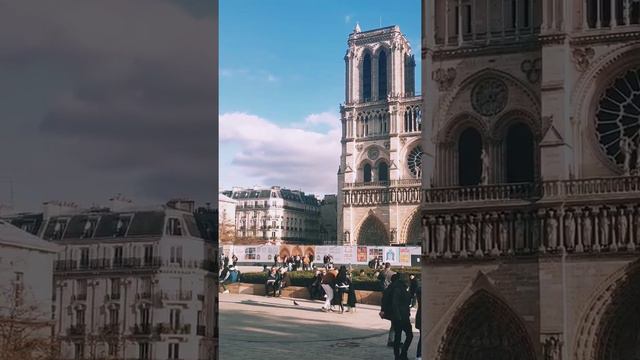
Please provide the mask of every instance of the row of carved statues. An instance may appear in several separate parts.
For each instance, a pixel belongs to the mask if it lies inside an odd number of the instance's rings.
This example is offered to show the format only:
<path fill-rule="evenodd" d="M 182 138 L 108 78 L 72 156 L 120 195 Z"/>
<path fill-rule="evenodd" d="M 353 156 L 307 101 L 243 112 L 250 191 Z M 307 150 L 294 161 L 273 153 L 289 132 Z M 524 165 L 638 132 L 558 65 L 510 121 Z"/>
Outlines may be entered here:
<path fill-rule="evenodd" d="M 385 204 L 391 203 L 408 204 L 419 204 L 421 201 L 422 190 L 418 187 L 414 187 L 412 188 L 400 188 L 378 189 L 368 189 L 348 190 L 344 192 L 345 205 L 362 206 Z"/>
<path fill-rule="evenodd" d="M 615 251 L 624 250 L 633 251 L 640 242 L 640 206 L 628 205 L 618 206 L 595 206 L 575 208 L 549 208 L 526 211 L 491 211 L 479 213 L 431 215 L 422 218 L 423 232 L 423 252 L 432 257 L 474 257 L 507 255 L 526 253 L 554 251 L 585 252 Z"/>

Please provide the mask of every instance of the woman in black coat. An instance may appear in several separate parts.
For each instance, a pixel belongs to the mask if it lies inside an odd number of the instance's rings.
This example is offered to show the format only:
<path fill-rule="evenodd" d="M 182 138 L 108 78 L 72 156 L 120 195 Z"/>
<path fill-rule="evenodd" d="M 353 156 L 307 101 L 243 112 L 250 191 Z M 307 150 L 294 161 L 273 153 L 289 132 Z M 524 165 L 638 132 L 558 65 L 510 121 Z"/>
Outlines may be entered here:
<path fill-rule="evenodd" d="M 417 299 L 417 310 L 416 315 L 415 326 L 419 331 L 419 340 L 417 346 L 417 352 L 416 357 L 417 359 L 421 359 L 421 337 L 422 339 L 421 332 L 421 286 L 419 283 L 416 288 L 415 292 Z"/>
<path fill-rule="evenodd" d="M 352 280 L 352 275 L 350 271 L 348 274 L 349 281 L 348 296 L 347 304 L 348 308 L 347 307 L 347 312 L 355 312 L 356 310 L 356 304 L 357 300 L 356 296 L 355 287 Z"/>
<path fill-rule="evenodd" d="M 336 283 L 335 288 L 337 296 L 335 297 L 336 301 L 336 305 L 340 305 L 340 313 L 344 313 L 344 305 L 343 296 L 348 293 L 349 288 L 351 283 L 351 280 L 347 273 L 346 266 L 342 265 L 339 270 L 338 274 L 336 278 Z"/>

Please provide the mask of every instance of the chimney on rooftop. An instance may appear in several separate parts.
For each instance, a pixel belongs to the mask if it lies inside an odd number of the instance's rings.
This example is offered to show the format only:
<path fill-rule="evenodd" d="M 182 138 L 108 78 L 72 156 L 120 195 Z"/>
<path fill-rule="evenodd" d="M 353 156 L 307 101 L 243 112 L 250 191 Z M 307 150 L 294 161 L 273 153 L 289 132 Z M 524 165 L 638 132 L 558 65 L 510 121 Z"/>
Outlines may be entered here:
<path fill-rule="evenodd" d="M 172 208 L 175 209 L 184 211 L 192 213 L 195 211 L 195 201 L 191 200 L 183 199 L 171 199 L 167 204 L 167 206 Z"/>
<path fill-rule="evenodd" d="M 43 202 L 43 217 L 46 219 L 56 216 L 67 215 L 73 214 L 78 212 L 78 205 L 72 202 L 54 201 Z"/>
<path fill-rule="evenodd" d="M 120 212 L 125 211 L 132 208 L 134 204 L 132 200 L 128 199 L 121 194 L 117 194 L 116 196 L 110 199 L 109 200 L 109 209 L 113 212 Z"/>

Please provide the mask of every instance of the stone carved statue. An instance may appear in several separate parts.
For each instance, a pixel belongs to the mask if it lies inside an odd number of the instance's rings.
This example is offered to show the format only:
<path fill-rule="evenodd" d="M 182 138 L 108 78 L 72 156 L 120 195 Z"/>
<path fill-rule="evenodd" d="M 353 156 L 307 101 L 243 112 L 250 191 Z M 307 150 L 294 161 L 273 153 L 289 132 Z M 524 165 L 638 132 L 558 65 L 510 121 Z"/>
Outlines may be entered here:
<path fill-rule="evenodd" d="M 582 245 L 589 248 L 592 246 L 592 224 L 591 220 L 590 213 L 586 212 L 584 216 L 583 222 L 582 235 Z"/>
<path fill-rule="evenodd" d="M 628 229 L 628 222 L 627 215 L 625 209 L 620 209 L 618 215 L 618 220 L 617 224 L 618 230 L 618 242 L 617 240 L 618 245 L 623 246 L 627 245 Z M 616 244 L 615 240 L 613 244 Z"/>
<path fill-rule="evenodd" d="M 608 213 L 606 209 L 603 209 L 601 214 L 600 223 L 600 236 L 599 243 L 600 247 L 606 247 L 609 243 L 609 217 Z"/>
<path fill-rule="evenodd" d="M 484 249 L 487 254 L 491 249 L 492 247 L 492 241 L 493 227 L 491 221 L 491 217 L 488 213 L 484 218 L 483 227 L 483 235 Z"/>
<path fill-rule="evenodd" d="M 553 211 L 551 211 L 547 219 L 546 224 L 546 231 L 547 247 L 550 249 L 555 249 L 558 247 L 557 240 L 557 234 L 558 222 Z"/>
<path fill-rule="evenodd" d="M 500 235 L 499 240 L 500 244 L 499 247 L 500 251 L 504 254 L 508 253 L 509 243 L 509 232 L 508 223 L 504 215 L 502 215 L 501 217 L 500 215 L 499 232 Z"/>
<path fill-rule="evenodd" d="M 439 254 L 443 252 L 444 250 L 445 239 L 446 233 L 446 227 L 443 223 L 443 221 L 441 218 L 437 220 L 436 229 L 436 252 Z"/>
<path fill-rule="evenodd" d="M 458 219 L 454 219 L 454 221 L 452 225 L 452 251 L 456 254 L 460 252 L 461 248 L 461 234 L 462 230 L 459 221 L 456 220 Z"/>
<path fill-rule="evenodd" d="M 478 254 L 478 250 L 480 250 L 480 255 L 482 254 L 480 249 L 477 246 L 477 226 L 474 217 L 470 215 L 467 225 L 466 234 L 467 232 L 467 249 L 469 253 L 473 253 Z"/>
<path fill-rule="evenodd" d="M 524 250 L 526 241 L 525 236 L 525 223 L 523 217 L 521 213 L 517 213 L 514 225 L 515 229 L 515 244 L 516 250 Z"/>
<path fill-rule="evenodd" d="M 545 360 L 560 360 L 561 350 L 561 346 L 562 344 L 558 338 L 554 336 L 549 336 L 545 341 L 543 345 L 544 357 Z"/>
<path fill-rule="evenodd" d="M 566 215 L 564 225 L 564 233 L 565 247 L 568 249 L 573 249 L 575 246 L 575 231 L 576 227 L 575 224 L 575 220 L 572 212 L 567 212 Z"/>
<path fill-rule="evenodd" d="M 624 175 L 629 177 L 631 168 L 631 154 L 633 150 L 632 148 L 633 146 L 632 141 L 628 137 L 624 136 L 620 139 L 620 149 L 624 157 L 624 161 L 623 165 Z"/>
<path fill-rule="evenodd" d="M 489 156 L 486 150 L 482 148 L 481 157 L 482 165 L 481 184 L 483 185 L 487 185 L 489 184 L 490 162 Z"/>

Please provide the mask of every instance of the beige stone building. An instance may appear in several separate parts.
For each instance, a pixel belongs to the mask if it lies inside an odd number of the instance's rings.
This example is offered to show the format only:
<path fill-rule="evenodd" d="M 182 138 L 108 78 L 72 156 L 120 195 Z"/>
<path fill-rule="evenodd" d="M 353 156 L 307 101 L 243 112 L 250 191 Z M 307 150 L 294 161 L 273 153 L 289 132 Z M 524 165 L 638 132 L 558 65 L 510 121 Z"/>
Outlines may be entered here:
<path fill-rule="evenodd" d="M 423 159 L 423 346 L 425 359 L 570 359 L 574 360 L 637 359 L 640 355 L 640 312 L 637 305 L 640 283 L 639 252 L 640 232 L 640 3 L 627 0 L 540 0 L 439 0 L 423 2 L 423 90 L 424 96 Z"/>
<path fill-rule="evenodd" d="M 340 107 L 342 127 L 342 151 L 338 176 L 338 244 L 350 244 L 385 245 L 389 244 L 418 243 L 420 238 L 420 218 L 419 209 L 422 148 L 420 142 L 420 133 L 422 125 L 422 98 L 415 93 L 415 64 L 410 45 L 398 26 L 391 26 L 362 32 L 358 25 L 349 36 L 347 53 L 345 57 L 345 103 Z"/>

